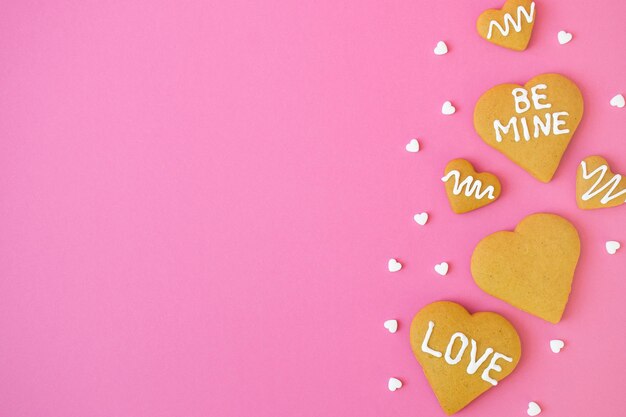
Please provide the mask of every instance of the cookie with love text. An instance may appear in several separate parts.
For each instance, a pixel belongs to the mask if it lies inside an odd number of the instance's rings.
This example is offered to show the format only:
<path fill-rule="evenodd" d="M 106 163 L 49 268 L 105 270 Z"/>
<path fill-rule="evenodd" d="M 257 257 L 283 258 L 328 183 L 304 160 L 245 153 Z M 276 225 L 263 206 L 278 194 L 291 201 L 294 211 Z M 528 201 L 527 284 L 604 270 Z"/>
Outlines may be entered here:
<path fill-rule="evenodd" d="M 545 74 L 534 77 L 523 86 L 515 84 L 502 84 L 492 88 L 482 95 L 475 106 L 474 115 L 474 128 L 485 143 L 497 150 L 542 182 L 550 182 L 560 163 L 561 159 L 581 120 L 583 113 L 583 99 L 580 90 L 570 79 L 558 74 Z"/>
<path fill-rule="evenodd" d="M 449 415 L 459 411 L 483 393 L 497 385 L 514 370 L 521 357 L 521 345 L 517 330 L 503 317 L 493 312 L 480 312 L 471 314 L 462 306 L 456 303 L 447 301 L 440 301 L 428 305 L 418 312 L 413 319 L 410 330 L 410 341 L 412 350 L 444 412 Z"/>
<path fill-rule="evenodd" d="M 487 10 L 480 15 L 476 24 L 479 35 L 486 40 L 494 44 L 517 51 L 522 51 L 526 49 L 531 37 L 533 28 L 535 21 L 535 2 L 531 0 L 507 0 L 501 9 L 491 9 Z"/>
<path fill-rule="evenodd" d="M 610 168 L 606 159 L 600 156 L 590 156 L 581 161 L 577 171 L 576 186 L 577 206 L 582 209 L 591 209 L 613 207 L 626 203 L 626 178 L 620 174 L 613 173 Z"/>
<path fill-rule="evenodd" d="M 576 228 L 566 219 L 554 214 L 538 213 L 526 217 L 516 227 L 514 231 L 500 231 L 483 238 L 474 249 L 471 259 L 471 273 L 477 285 L 484 291 L 520 309 L 552 323 L 558 323 L 561 319 L 571 291 L 572 282 L 580 253 L 580 240 Z"/>
<path fill-rule="evenodd" d="M 490 173 L 477 173 L 471 163 L 464 159 L 454 159 L 447 164 L 445 170 L 442 180 L 445 184 L 446 191 L 451 208 L 455 213 L 459 214 L 474 210 L 494 202 L 499 197 L 501 190 L 500 182 L 496 176 Z"/>

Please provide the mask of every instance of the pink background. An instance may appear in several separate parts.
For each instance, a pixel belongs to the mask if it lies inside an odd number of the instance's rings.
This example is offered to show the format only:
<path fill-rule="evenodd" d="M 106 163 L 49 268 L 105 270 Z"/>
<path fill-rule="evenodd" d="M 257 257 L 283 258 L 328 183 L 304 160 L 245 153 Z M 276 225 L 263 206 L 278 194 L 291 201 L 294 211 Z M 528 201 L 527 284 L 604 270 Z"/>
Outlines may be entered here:
<path fill-rule="evenodd" d="M 470 309 L 500 312 L 516 326 L 523 342 L 523 358 L 512 376 L 457 415 L 465 417 L 525 416 L 528 400 L 541 403 L 545 416 L 617 415 L 624 405 L 626 247 L 612 257 L 605 253 L 604 241 L 614 239 L 626 244 L 626 207 L 585 212 L 575 207 L 575 167 L 587 155 L 605 155 L 616 171 L 626 173 L 626 110 L 608 106 L 611 96 L 626 92 L 625 1 L 541 0 L 530 49 L 518 54 L 480 40 L 473 25 L 481 10 L 499 6 L 500 1 L 239 0 L 207 1 L 75 1 L 2 1 L 0 25 L 0 415 L 9 417 L 126 416 L 299 416 L 443 416 L 409 347 L 408 328 L 412 316 L 425 304 L 444 299 L 460 302 Z M 563 215 L 577 226 L 584 245 L 572 295 L 562 323 L 553 326 L 480 292 L 469 275 L 469 258 L 475 243 L 491 232 L 512 228 L 525 216 L 542 210 Z M 552 183 L 541 184 L 479 140 L 471 125 L 473 107 L 480 94 L 500 82 L 524 82 L 544 72 L 560 72 L 579 84 L 585 99 L 585 116 Z M 452 214 L 439 179 L 447 160 L 466 157 L 480 170 L 496 173 L 504 186 L 498 202 L 466 215 Z M 567 347 L 556 356 L 547 347 L 551 338 L 565 339 Z M 434 274 L 433 265 L 446 259 L 452 267 L 446 278 Z M 417 155 L 403 150 L 411 137 L 419 137 L 423 148 Z M 413 213 L 428 211 L 432 218 L 424 228 L 413 223 Z M 406 266 L 397 274 L 387 272 L 387 259 L 397 257 Z M 400 320 L 400 331 L 390 335 L 381 324 L 390 317 Z M 389 376 L 400 377 L 405 387 L 393 393 L 386 390 Z M 573 42 L 560 46 L 555 37 L 562 28 L 573 33 Z M 446 40 L 451 51 L 443 57 L 431 52 L 438 40 Z M 459 110 L 451 117 L 440 115 L 443 101 L 451 100 Z"/>

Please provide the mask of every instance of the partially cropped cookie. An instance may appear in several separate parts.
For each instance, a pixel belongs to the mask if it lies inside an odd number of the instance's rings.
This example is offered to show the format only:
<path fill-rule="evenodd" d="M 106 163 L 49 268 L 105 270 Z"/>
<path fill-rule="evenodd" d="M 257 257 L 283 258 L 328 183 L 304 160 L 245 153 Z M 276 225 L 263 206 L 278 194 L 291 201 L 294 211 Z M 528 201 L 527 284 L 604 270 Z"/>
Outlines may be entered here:
<path fill-rule="evenodd" d="M 521 345 L 517 331 L 505 318 L 495 313 L 483 312 L 471 314 L 462 306 L 453 302 L 439 301 L 428 305 L 416 314 L 411 324 L 410 335 L 411 348 L 444 412 L 449 415 L 457 412 L 479 396 L 497 385 L 514 370 L 521 357 Z"/>
<path fill-rule="evenodd" d="M 460 214 L 474 210 L 494 202 L 499 197 L 501 190 L 501 185 L 497 177 L 489 172 L 477 173 L 471 163 L 464 159 L 456 159 L 449 162 L 446 166 L 442 180 L 445 184 L 446 193 L 451 207 L 454 212 Z"/>
<path fill-rule="evenodd" d="M 592 209 L 614 207 L 626 203 L 626 179 L 620 174 L 616 174 L 612 172 L 606 159 L 600 156 L 590 156 L 581 161 L 577 171 L 576 186 L 577 206 L 582 209 Z"/>
<path fill-rule="evenodd" d="M 475 248 L 471 258 L 471 273 L 477 285 L 484 291 L 518 308 L 552 323 L 558 323 L 561 319 L 571 291 L 571 287 L 580 252 L 580 240 L 576 228 L 566 219 L 554 214 L 539 213 L 528 216 L 517 225 L 514 231 L 500 231 L 483 238 Z"/>
<path fill-rule="evenodd" d="M 533 78 L 524 85 L 510 84 L 502 84 L 494 87 L 482 95 L 475 106 L 474 115 L 474 128 L 485 143 L 502 153 L 537 179 L 543 182 L 550 182 L 582 118 L 583 112 L 583 99 L 580 91 L 574 82 L 559 74 L 543 74 Z"/>
<path fill-rule="evenodd" d="M 482 13 L 477 20 L 477 30 L 480 36 L 490 42 L 503 47 L 518 51 L 522 51 L 526 49 L 531 37 L 536 15 L 535 6 L 535 2 L 531 0 L 507 0 L 501 9 L 490 9 Z"/>

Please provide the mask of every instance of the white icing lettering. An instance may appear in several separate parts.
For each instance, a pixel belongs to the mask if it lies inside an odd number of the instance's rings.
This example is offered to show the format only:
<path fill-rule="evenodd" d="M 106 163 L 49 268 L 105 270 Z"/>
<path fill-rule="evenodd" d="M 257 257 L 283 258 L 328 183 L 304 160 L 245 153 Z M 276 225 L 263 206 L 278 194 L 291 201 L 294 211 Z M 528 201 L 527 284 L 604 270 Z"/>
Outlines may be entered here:
<path fill-rule="evenodd" d="M 564 116 L 569 116 L 569 112 L 556 112 L 554 113 L 553 114 L 553 131 L 555 135 L 566 134 L 570 132 L 570 130 L 568 129 L 560 129 L 559 126 L 565 125 L 565 121 L 561 120 L 559 120 L 559 116 L 563 115 Z"/>
<path fill-rule="evenodd" d="M 529 110 L 531 106 L 530 100 L 528 98 L 528 91 L 524 88 L 516 88 L 512 90 L 512 94 L 514 98 L 516 112 L 519 114 L 523 113 Z M 524 104 L 526 106 L 523 108 L 521 108 L 520 104 Z"/>
<path fill-rule="evenodd" d="M 497 20 L 491 20 L 489 24 L 487 39 L 491 39 L 492 35 L 493 28 L 496 27 L 500 32 L 504 36 L 508 36 L 510 31 L 511 27 L 516 31 L 514 32 L 520 32 L 522 27 L 522 17 L 525 17 L 527 23 L 532 23 L 534 16 L 535 3 L 531 2 L 530 11 L 527 11 L 522 5 L 518 6 L 517 11 L 517 17 L 515 20 L 510 13 L 506 13 L 503 20 L 504 28 Z"/>
<path fill-rule="evenodd" d="M 531 103 L 528 97 L 528 92 L 525 88 L 517 87 L 511 91 L 512 96 L 513 94 L 516 113 L 520 114 L 526 112 L 531 108 Z M 531 87 L 531 93 L 532 105 L 535 109 L 539 110 L 553 107 L 550 103 L 543 104 L 538 101 L 547 99 L 547 95 L 537 93 L 537 90 L 542 89 L 544 90 L 547 89 L 547 85 L 543 84 L 539 84 Z M 520 104 L 524 104 L 524 108 L 521 108 Z"/>
<path fill-rule="evenodd" d="M 473 338 L 471 341 L 470 361 L 468 365 L 466 370 L 468 374 L 473 375 L 478 369 L 486 360 L 493 352 L 493 348 L 487 348 L 481 357 L 476 361 L 477 346 L 476 342 Z"/>
<path fill-rule="evenodd" d="M 428 345 L 434 326 L 435 325 L 433 321 L 429 321 L 429 326 L 424 339 L 421 347 L 422 351 L 436 357 L 442 357 L 442 353 L 434 350 L 429 347 Z"/>
<path fill-rule="evenodd" d="M 495 362 L 499 359 L 503 359 L 508 362 L 512 362 L 512 358 L 506 356 L 500 353 L 495 352 L 489 364 L 482 373 L 481 378 L 485 381 L 495 386 L 498 384 L 497 380 L 490 377 L 489 372 L 492 370 L 498 372 L 502 371 L 502 367 Z"/>
<path fill-rule="evenodd" d="M 482 189 L 483 185 L 482 181 L 477 179 L 475 180 L 473 176 L 469 175 L 463 179 L 463 181 L 460 180 L 460 171 L 456 170 L 450 170 L 442 179 L 443 182 L 447 182 L 450 178 L 454 178 L 453 193 L 455 195 L 459 195 L 464 191 L 465 196 L 469 197 L 473 195 L 477 199 L 482 199 L 486 194 L 488 199 L 492 200 L 495 199 L 494 193 L 496 189 L 491 185 L 487 186 Z"/>
<path fill-rule="evenodd" d="M 515 141 L 518 142 L 520 141 L 519 131 L 517 127 L 517 117 L 513 116 L 507 125 L 503 126 L 499 119 L 494 120 L 494 126 L 496 137 L 496 142 L 502 142 L 502 137 L 501 130 L 504 134 L 508 134 L 509 130 L 513 127 Z"/>
<path fill-rule="evenodd" d="M 520 119 L 520 123 L 521 123 L 523 132 L 523 136 L 526 141 L 530 141 L 530 136 L 527 121 L 525 117 L 524 117 Z"/>
<path fill-rule="evenodd" d="M 556 136 L 570 133 L 569 128 L 561 128 L 567 124 L 565 120 L 560 118 L 569 116 L 569 112 L 555 112 L 545 114 L 546 124 L 543 123 L 540 116 L 534 115 L 533 118 L 534 131 L 532 136 L 536 139 L 540 136 L 539 132 L 545 135 L 551 134 Z M 530 141 L 531 137 L 526 117 L 519 117 L 513 116 L 505 126 L 497 118 L 493 123 L 496 142 L 502 142 L 504 135 L 508 135 L 512 129 L 513 137 L 515 142 L 521 142 L 520 129 L 525 141 Z"/>
<path fill-rule="evenodd" d="M 547 123 L 543 124 L 540 116 L 536 115 L 533 116 L 534 131 L 533 135 L 534 139 L 539 137 L 539 130 L 546 136 L 550 134 L 551 127 L 551 117 L 550 113 L 546 113 L 545 116 L 546 122 Z"/>
<path fill-rule="evenodd" d="M 464 334 L 460 332 L 455 332 L 452 336 L 448 344 L 444 357 L 445 361 L 450 365 L 454 365 L 460 362 L 462 358 L 463 354 L 466 349 L 468 345 L 468 338 Z M 456 339 L 461 340 L 461 346 L 455 358 L 451 357 L 452 350 Z"/>
<path fill-rule="evenodd" d="M 543 100 L 547 99 L 547 96 L 543 94 L 538 94 L 537 91 L 539 89 L 547 89 L 547 85 L 543 84 L 538 84 L 538 85 L 531 87 L 531 95 L 535 109 L 538 109 L 551 108 L 552 104 L 548 103 L 543 104 L 539 103 L 539 100 Z"/>
<path fill-rule="evenodd" d="M 495 351 L 489 346 L 477 360 L 477 342 L 472 338 L 468 338 L 463 332 L 455 332 L 450 338 L 445 351 L 445 355 L 438 351 L 433 349 L 428 346 L 435 324 L 433 321 L 429 321 L 428 328 L 422 343 L 421 350 L 426 353 L 438 358 L 442 358 L 450 365 L 457 365 L 461 360 L 471 342 L 471 347 L 469 355 L 469 362 L 465 371 L 470 375 L 474 375 L 477 371 L 487 360 L 492 355 L 490 363 L 486 366 L 481 375 L 481 379 L 493 385 L 497 385 L 497 381 L 490 376 L 490 371 L 501 372 L 502 368 L 497 362 L 500 358 L 510 363 L 514 359 Z M 456 354 L 453 356 L 452 352 L 455 346 L 457 339 L 461 344 Z"/>
<path fill-rule="evenodd" d="M 514 101 L 515 110 L 517 114 L 522 114 L 532 109 L 537 110 L 552 108 L 552 104 L 545 101 L 548 97 L 538 91 L 542 91 L 547 90 L 547 84 L 538 84 L 530 88 L 530 97 L 527 89 L 518 87 L 511 90 Z M 556 136 L 570 133 L 569 128 L 564 128 L 566 121 L 562 118 L 569 116 L 569 112 L 561 111 L 559 112 L 547 113 L 543 116 L 537 115 L 532 116 L 532 127 L 534 127 L 532 134 L 532 138 L 538 139 L 541 133 L 546 136 L 551 134 Z M 493 124 L 496 142 L 500 143 L 503 139 L 503 135 L 507 135 L 512 131 L 514 142 L 521 142 L 520 132 L 526 142 L 531 141 L 530 123 L 531 121 L 526 119 L 526 116 L 522 117 L 513 116 L 505 126 L 500 120 L 494 120 Z M 545 124 L 542 118 L 545 117 Z"/>

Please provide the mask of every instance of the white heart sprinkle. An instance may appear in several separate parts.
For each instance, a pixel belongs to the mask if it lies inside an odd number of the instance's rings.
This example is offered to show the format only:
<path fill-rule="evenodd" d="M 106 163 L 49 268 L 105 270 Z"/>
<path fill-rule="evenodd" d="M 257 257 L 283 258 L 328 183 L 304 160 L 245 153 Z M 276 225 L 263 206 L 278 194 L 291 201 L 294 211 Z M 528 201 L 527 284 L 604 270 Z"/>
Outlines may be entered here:
<path fill-rule="evenodd" d="M 605 244 L 606 250 L 608 253 L 612 255 L 615 254 L 618 249 L 620 249 L 621 245 L 619 242 L 615 241 L 607 241 Z"/>
<path fill-rule="evenodd" d="M 435 56 L 436 55 L 445 55 L 448 51 L 448 49 L 446 43 L 442 41 L 439 41 L 434 49 Z"/>
<path fill-rule="evenodd" d="M 451 115 L 455 113 L 456 109 L 452 104 L 450 101 L 447 101 L 443 104 L 442 109 L 442 114 L 447 115 Z"/>
<path fill-rule="evenodd" d="M 402 387 L 402 383 L 399 379 L 392 377 L 389 380 L 388 385 L 388 389 L 393 392 L 394 391 L 401 388 Z"/>
<path fill-rule="evenodd" d="M 558 40 L 559 44 L 563 45 L 569 43 L 572 39 L 572 34 L 565 31 L 559 31 L 558 34 Z"/>
<path fill-rule="evenodd" d="M 447 274 L 449 266 L 446 262 L 442 262 L 442 263 L 435 265 L 434 270 L 439 274 L 443 276 L 444 276 Z"/>
<path fill-rule="evenodd" d="M 397 260 L 393 258 L 388 260 L 388 270 L 391 272 L 396 272 L 401 270 L 402 266 L 402 264 L 397 261 Z"/>
<path fill-rule="evenodd" d="M 527 412 L 528 415 L 532 417 L 535 416 L 539 415 L 541 413 L 541 409 L 539 405 L 535 402 L 529 402 Z"/>
<path fill-rule="evenodd" d="M 550 348 L 553 353 L 559 353 L 560 351 L 564 346 L 564 342 L 561 340 L 551 340 L 550 343 Z"/>
<path fill-rule="evenodd" d="M 420 147 L 419 143 L 417 139 L 412 139 L 405 147 L 406 151 L 413 153 L 415 153 L 419 152 L 420 148 Z"/>
<path fill-rule="evenodd" d="M 428 213 L 424 212 L 417 214 L 414 215 L 414 221 L 418 224 L 423 226 L 424 225 L 427 223 L 429 217 Z"/>
<path fill-rule="evenodd" d="M 392 319 L 384 322 L 384 327 L 392 334 L 396 332 L 398 328 L 398 324 L 397 320 L 393 319 Z"/>
<path fill-rule="evenodd" d="M 623 108 L 624 108 L 626 104 L 626 100 L 625 97 L 621 94 L 616 94 L 610 101 L 610 105 L 614 107 Z"/>

